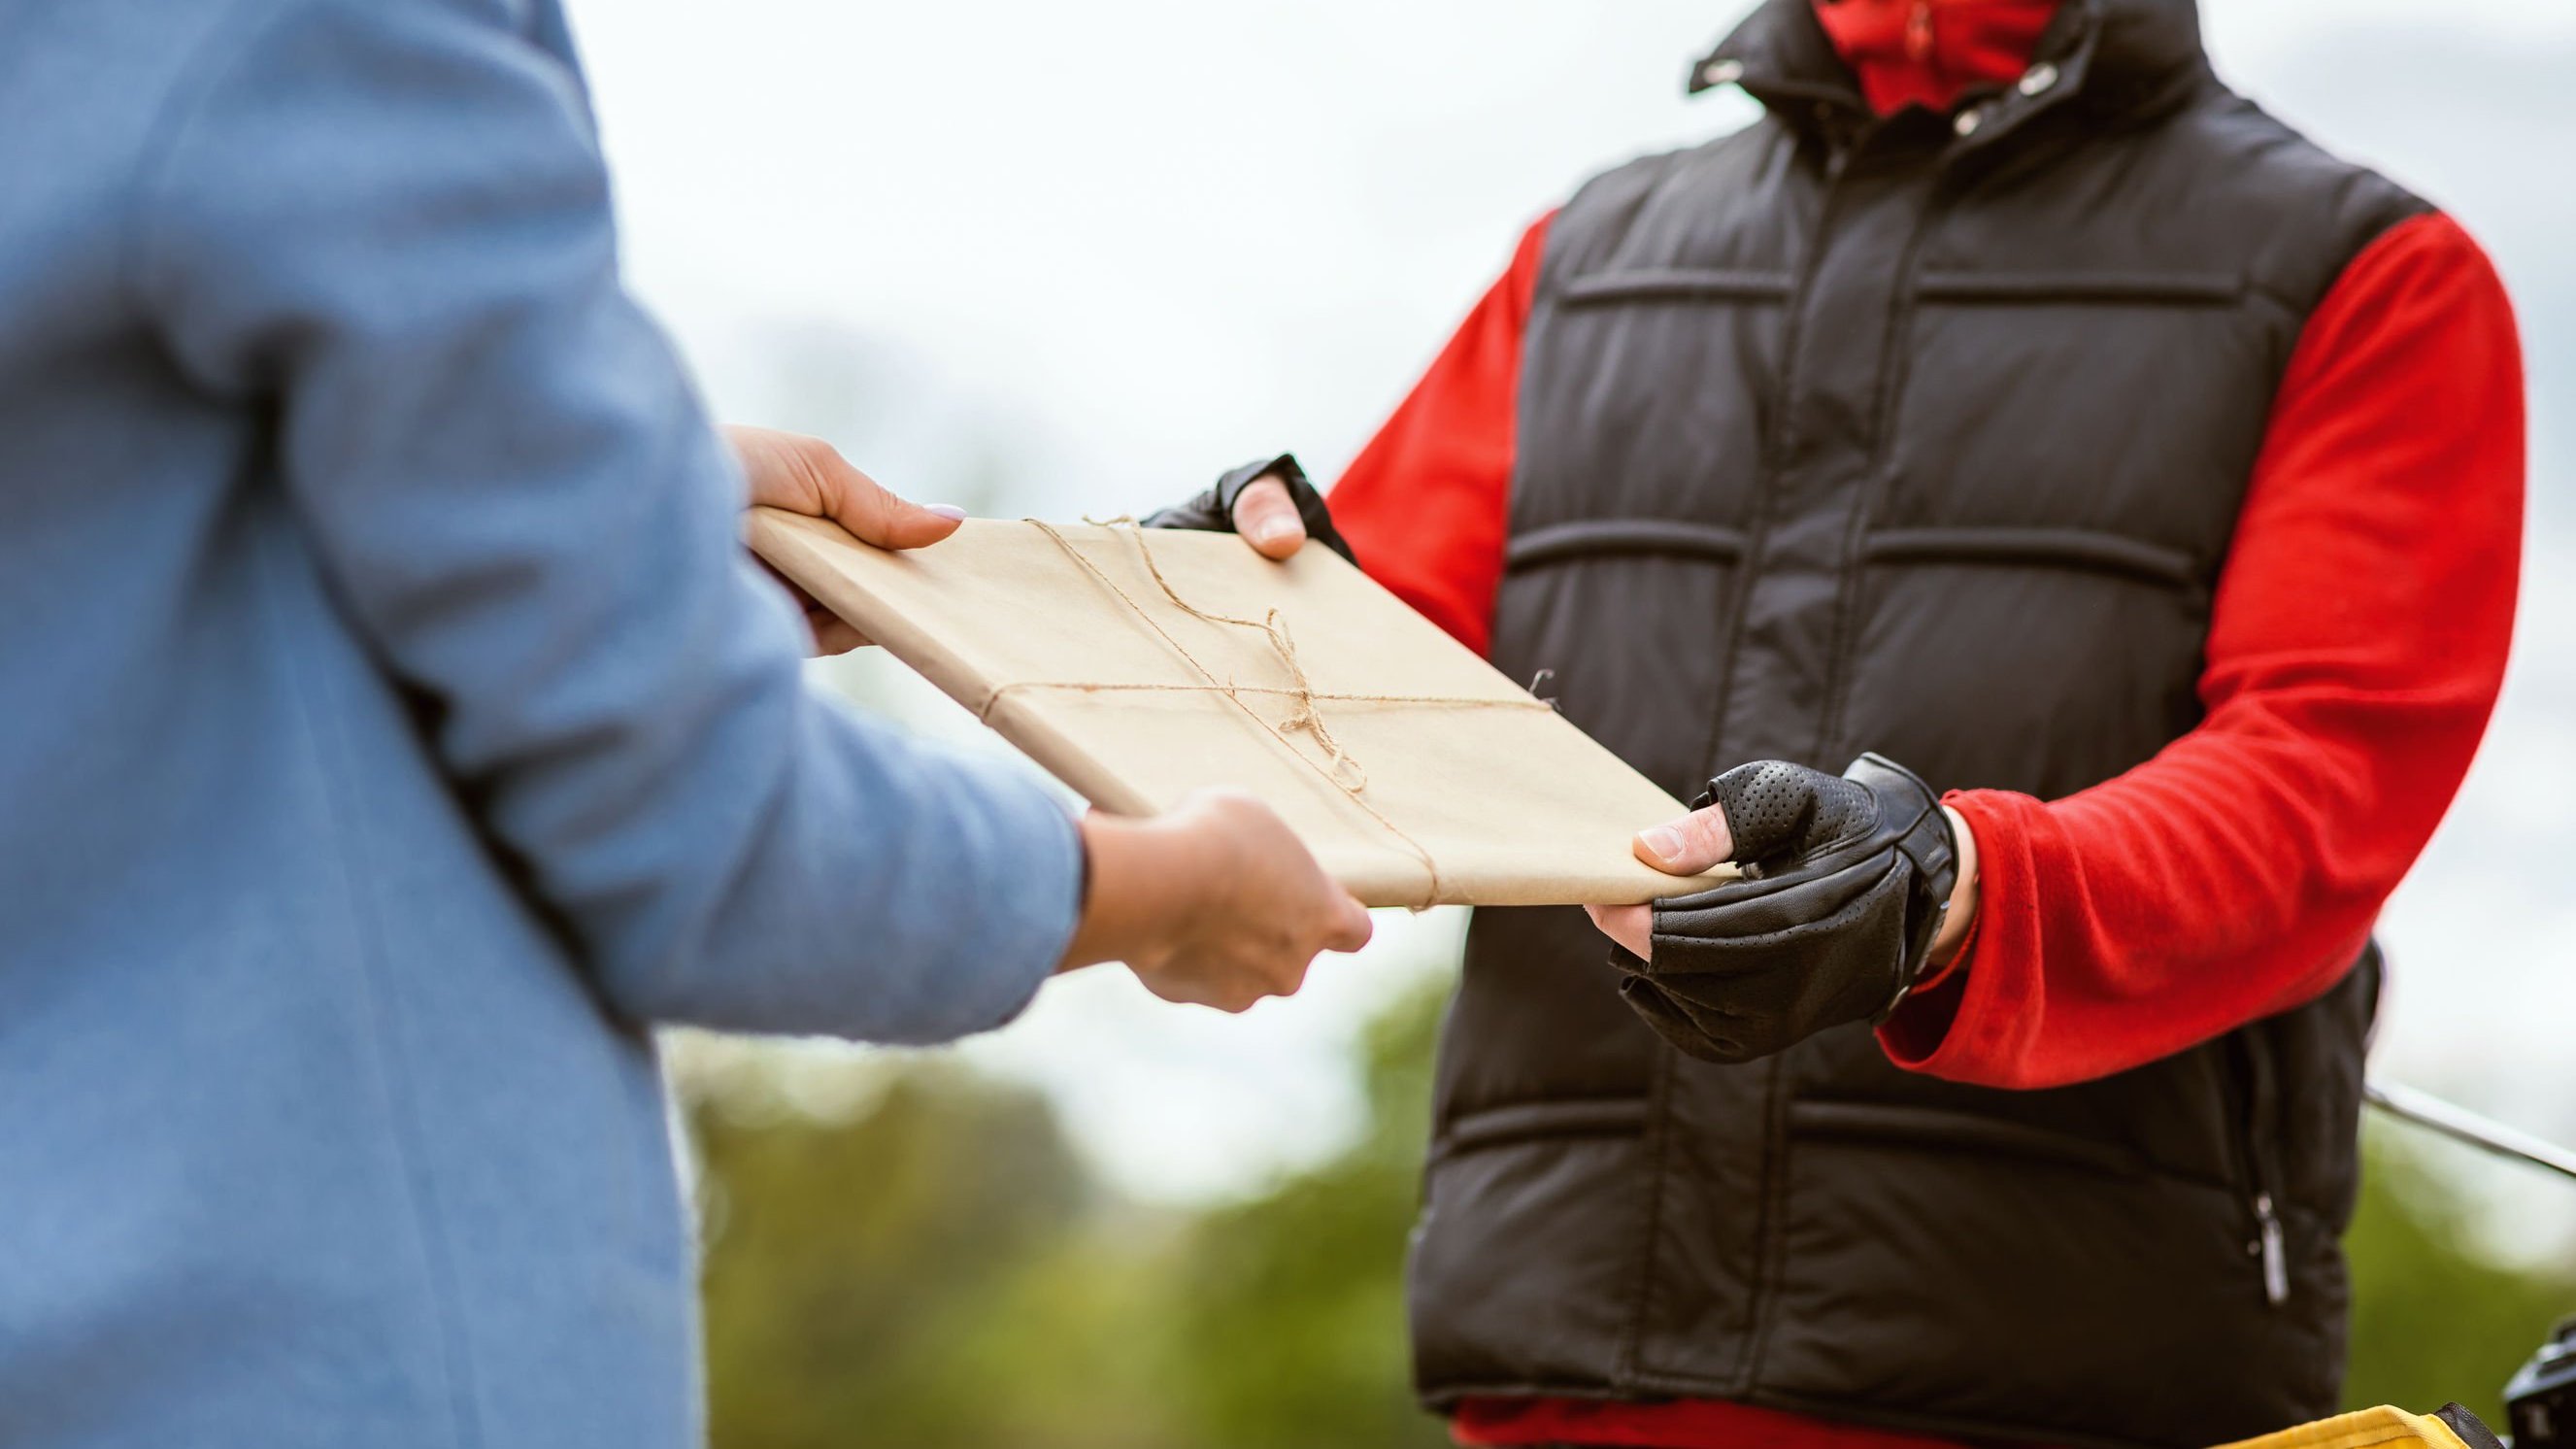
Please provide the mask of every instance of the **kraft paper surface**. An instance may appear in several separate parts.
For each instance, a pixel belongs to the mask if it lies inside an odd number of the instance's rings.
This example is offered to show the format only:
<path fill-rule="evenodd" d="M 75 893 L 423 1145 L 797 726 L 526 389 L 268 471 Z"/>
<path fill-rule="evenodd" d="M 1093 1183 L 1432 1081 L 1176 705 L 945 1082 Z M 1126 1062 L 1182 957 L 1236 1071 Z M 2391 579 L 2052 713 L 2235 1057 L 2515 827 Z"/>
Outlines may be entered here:
<path fill-rule="evenodd" d="M 1734 875 L 1730 866 L 1701 879 L 1668 877 L 1633 858 L 1632 833 L 1683 813 L 1674 799 L 1328 549 L 1310 545 L 1284 564 L 1264 559 L 1230 534 L 970 519 L 947 541 L 913 552 L 879 551 L 820 519 L 759 508 L 747 531 L 753 549 L 817 600 L 930 680 L 1101 810 L 1154 814 L 1202 787 L 1235 787 L 1275 809 L 1336 879 L 1367 905 L 1635 903 L 1688 892 Z"/>

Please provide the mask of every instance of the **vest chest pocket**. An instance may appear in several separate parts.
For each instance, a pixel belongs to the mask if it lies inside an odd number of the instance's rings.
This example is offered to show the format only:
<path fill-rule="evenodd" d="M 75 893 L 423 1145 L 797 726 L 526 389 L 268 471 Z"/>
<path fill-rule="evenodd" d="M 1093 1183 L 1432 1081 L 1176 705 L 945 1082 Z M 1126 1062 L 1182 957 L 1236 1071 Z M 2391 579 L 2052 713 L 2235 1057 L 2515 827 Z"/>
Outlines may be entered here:
<path fill-rule="evenodd" d="M 1672 794 L 1685 799 L 1694 793 L 1720 696 L 1723 643 L 1746 538 L 1734 529 L 1668 519 L 1618 518 L 1585 520 L 1529 530 L 1512 538 L 1497 602 L 1494 663 L 1522 684 L 1549 674 L 1537 692 L 1556 701 L 1565 716 Z"/>
<path fill-rule="evenodd" d="M 2056 528 L 1922 528 L 1875 531 L 1860 541 L 1855 614 L 1827 730 L 1829 756 L 1876 748 L 1894 758 L 1938 760 L 1942 787 L 2003 787 L 2054 799 L 2107 778 L 2147 758 L 2198 719 L 2194 688 L 2208 619 L 2202 569 L 2182 551 L 2124 535 Z"/>
<path fill-rule="evenodd" d="M 2284 310 L 2237 275 L 2217 272 L 2080 270 L 1983 273 L 1926 269 L 1912 289 L 1897 385 L 1887 405 L 1886 446 L 1898 488 L 1874 524 L 1912 529 L 1965 522 L 2036 525 L 2127 540 L 2158 539 L 2200 555 L 2223 551 L 2264 434 L 2270 397 L 2295 326 Z M 2133 548 L 2125 562 L 2093 549 L 2070 558 L 2153 572 L 2156 564 Z"/>
<path fill-rule="evenodd" d="M 1766 472 L 1768 399 L 1777 376 L 1791 277 L 1781 271 L 1697 267 L 1630 267 L 1573 276 L 1544 289 L 1532 314 L 1523 359 L 1513 490 L 1515 520 L 1525 537 L 1585 522 L 1624 532 L 1612 548 L 1679 557 L 1707 557 L 1706 539 L 1646 538 L 1628 525 L 1687 519 L 1713 525 L 1747 526 L 1756 515 Z"/>
<path fill-rule="evenodd" d="M 1574 278 L 1566 284 L 1563 295 L 1566 306 L 1579 306 L 1641 302 L 1670 302 L 1785 301 L 1793 290 L 1794 280 L 1787 272 L 1757 269 L 1665 267 L 1611 270 Z"/>
<path fill-rule="evenodd" d="M 2004 305 L 2227 307 L 2236 305 L 2246 294 L 2245 280 L 2237 274 L 2210 271 L 2055 270 L 1988 273 L 1962 270 L 1926 269 L 1918 278 L 1913 292 L 1917 302 Z"/>

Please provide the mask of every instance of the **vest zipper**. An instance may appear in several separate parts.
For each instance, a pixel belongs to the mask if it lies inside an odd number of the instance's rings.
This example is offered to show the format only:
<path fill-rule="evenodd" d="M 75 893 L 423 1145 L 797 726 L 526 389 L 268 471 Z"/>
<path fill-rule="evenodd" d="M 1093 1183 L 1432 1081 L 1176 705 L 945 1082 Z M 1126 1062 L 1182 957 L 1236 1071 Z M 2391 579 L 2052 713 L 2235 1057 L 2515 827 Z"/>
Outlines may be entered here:
<path fill-rule="evenodd" d="M 2259 1233 L 2257 1247 L 2261 1257 L 2266 1301 L 2276 1307 L 2286 1304 L 2289 1294 L 2285 1244 L 2282 1226 L 2269 1192 L 2258 1192 L 2254 1201 Z"/>
<path fill-rule="evenodd" d="M 1826 659 L 1827 674 L 1818 732 L 1809 755 L 1827 760 L 1842 732 L 1850 682 L 1850 654 L 1855 646 L 1853 633 L 1864 605 L 1866 567 L 1860 559 L 1860 543 L 1884 504 L 1890 483 L 1886 473 L 1897 407 L 1909 380 L 1916 265 L 1922 243 L 1946 218 L 1948 211 L 1975 182 L 1957 185 L 1945 174 L 1937 173 L 1908 232 L 1898 264 L 1900 280 L 1886 316 L 1879 376 L 1869 421 L 1868 480 L 1848 522 L 1831 646 Z"/>
<path fill-rule="evenodd" d="M 1752 594 L 1766 561 L 1772 525 L 1778 504 L 1775 496 L 1789 455 L 1794 452 L 1791 440 L 1804 316 L 1815 277 L 1833 233 L 1842 194 L 1841 184 L 1854 148 L 1819 133 L 1814 143 L 1823 146 L 1822 186 L 1814 232 L 1797 264 L 1796 279 L 1786 300 L 1777 385 L 1756 405 L 1766 409 L 1778 422 L 1761 451 L 1754 514 L 1728 592 L 1725 645 L 1719 660 L 1718 691 L 1709 737 L 1702 756 L 1703 774 L 1711 777 L 1719 771 L 1729 707 Z"/>
<path fill-rule="evenodd" d="M 2243 1029 L 2232 1039 L 2243 1067 L 2245 1094 L 2238 1138 L 2244 1156 L 2246 1185 L 2256 1235 L 2247 1245 L 2247 1253 L 2258 1260 L 2266 1303 L 2275 1308 L 2285 1305 L 2290 1296 L 2285 1230 L 2279 1209 L 2271 1127 L 2276 1115 L 2276 1088 L 2269 1046 L 2258 1030 Z"/>

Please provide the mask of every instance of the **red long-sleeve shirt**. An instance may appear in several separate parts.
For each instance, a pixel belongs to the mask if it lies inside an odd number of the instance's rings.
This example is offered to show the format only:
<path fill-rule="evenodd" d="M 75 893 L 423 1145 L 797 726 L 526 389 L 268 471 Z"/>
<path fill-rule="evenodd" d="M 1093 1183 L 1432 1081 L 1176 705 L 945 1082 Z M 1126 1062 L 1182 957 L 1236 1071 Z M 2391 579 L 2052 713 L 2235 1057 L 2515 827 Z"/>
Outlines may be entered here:
<path fill-rule="evenodd" d="M 2516 596 L 2524 468 L 2521 366 L 2510 306 L 2491 264 L 2455 222 L 2437 213 L 2402 222 L 2357 255 L 2308 320 L 2281 383 L 2212 608 L 2197 727 L 2135 770 L 2058 801 L 1977 789 L 1948 797 L 1974 832 L 1982 862 L 1979 913 L 1969 950 L 1880 1029 L 1881 1045 L 1898 1064 L 1944 1078 L 2004 1088 L 2035 1088 L 2107 1075 L 2166 1055 L 2319 995 L 2349 966 L 2383 902 L 2424 845 L 2467 769 L 2501 681 Z M 1486 648 L 1503 560 L 1520 349 L 1547 224 L 1525 234 L 1511 265 L 1331 494 L 1336 521 L 1371 574 L 1471 647 Z M 1461 1442 L 1877 1449 L 1934 1442 L 1711 1402 L 1604 1403 L 1543 1400 L 1470 1400 L 1456 1418 Z"/>
<path fill-rule="evenodd" d="M 1899 1063 L 1950 1079 L 2021 1089 L 2085 1080 L 2152 1060 L 2317 995 L 2350 963 L 2383 901 L 2423 846 L 2463 777 L 2499 687 L 2512 624 L 2520 545 L 2525 440 L 2519 354 L 2509 302 L 2485 255 L 2451 218 L 2430 213 L 2395 226 L 2359 253 L 2308 320 L 2280 386 L 2212 606 L 2198 726 L 2137 769 L 2053 803 L 2005 791 L 1955 791 L 1948 799 L 1975 831 L 1982 863 L 1977 937 L 1961 966 L 1881 1030 Z M 1527 231 L 1511 265 L 1331 493 L 1335 520 L 1371 574 L 1463 642 L 1484 651 L 1503 562 L 1520 346 L 1547 222 Z"/>

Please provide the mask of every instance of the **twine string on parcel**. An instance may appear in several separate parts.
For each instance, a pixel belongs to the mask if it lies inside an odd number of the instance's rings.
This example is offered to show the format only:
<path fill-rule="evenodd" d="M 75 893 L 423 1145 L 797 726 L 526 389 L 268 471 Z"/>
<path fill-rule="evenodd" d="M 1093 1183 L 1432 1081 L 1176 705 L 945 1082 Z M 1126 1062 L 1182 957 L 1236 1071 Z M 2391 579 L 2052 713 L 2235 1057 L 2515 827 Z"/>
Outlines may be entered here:
<path fill-rule="evenodd" d="M 1293 637 L 1277 607 L 1259 621 L 1205 610 L 1181 596 L 1162 573 L 1137 521 L 1129 515 L 1106 520 L 1084 519 L 1094 526 L 1122 530 L 1132 537 L 1147 571 L 1169 603 L 1203 622 L 1261 632 L 1288 672 L 1289 687 L 1248 686 L 1221 679 L 1154 618 L 1151 612 L 1050 523 L 1026 518 L 1158 636 L 1206 682 L 1195 684 L 1018 681 L 994 687 L 978 714 L 987 721 L 1001 697 L 1014 689 L 1066 689 L 1089 692 L 1126 691 L 1220 694 L 1277 740 L 1300 762 L 1318 773 L 1422 862 L 1428 876 L 1424 907 L 1436 903 L 1443 893 L 1439 864 L 1429 850 L 1365 797 L 1368 773 L 1332 733 L 1317 707 L 1322 701 L 1456 707 L 1553 708 L 1541 700 L 1325 692 L 1316 690 L 1298 657 Z M 1283 697 L 1294 701 L 1291 716 L 1276 725 L 1245 701 L 1245 695 Z M 1329 763 L 1319 764 L 1289 737 L 1299 731 L 1313 735 Z"/>
<path fill-rule="evenodd" d="M 758 511 L 752 541 L 762 554 L 1079 792 L 1124 812 L 1165 808 L 1179 787 L 1230 782 L 1257 790 L 1352 893 L 1373 906 L 1424 906 L 1427 871 L 1435 901 L 1499 905 L 1643 902 L 1688 888 L 1634 856 L 1626 825 L 1682 813 L 1681 802 L 1333 553 L 1318 549 L 1282 565 L 1263 559 L 1234 539 L 1161 533 L 1130 540 L 1105 525 L 1058 524 L 1060 539 L 1024 520 L 970 520 L 947 545 L 918 553 L 888 553 L 853 542 L 827 521 Z M 1283 733 L 1280 721 L 1314 713 L 1350 764 L 1337 763 L 1305 727 Z M 1264 616 L 1275 606 L 1297 658 L 1291 671 Z"/>

